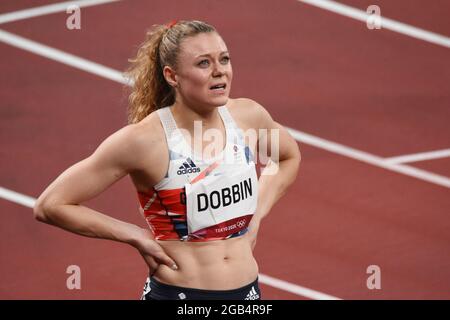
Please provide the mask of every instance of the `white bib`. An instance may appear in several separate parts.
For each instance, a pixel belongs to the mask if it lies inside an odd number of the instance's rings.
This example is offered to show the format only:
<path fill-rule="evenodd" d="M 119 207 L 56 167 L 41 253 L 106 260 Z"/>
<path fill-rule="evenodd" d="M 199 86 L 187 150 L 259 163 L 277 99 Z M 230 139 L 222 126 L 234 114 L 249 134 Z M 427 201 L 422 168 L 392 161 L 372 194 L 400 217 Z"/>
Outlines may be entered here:
<path fill-rule="evenodd" d="M 188 233 L 192 234 L 197 231 L 217 225 L 247 215 L 254 215 L 257 205 L 258 183 L 255 166 L 252 162 L 246 169 L 236 173 L 218 176 L 209 176 L 193 184 L 185 184 Z M 225 226 L 231 228 L 238 228 L 241 226 Z M 220 233 L 220 230 L 216 230 L 215 233 Z"/>

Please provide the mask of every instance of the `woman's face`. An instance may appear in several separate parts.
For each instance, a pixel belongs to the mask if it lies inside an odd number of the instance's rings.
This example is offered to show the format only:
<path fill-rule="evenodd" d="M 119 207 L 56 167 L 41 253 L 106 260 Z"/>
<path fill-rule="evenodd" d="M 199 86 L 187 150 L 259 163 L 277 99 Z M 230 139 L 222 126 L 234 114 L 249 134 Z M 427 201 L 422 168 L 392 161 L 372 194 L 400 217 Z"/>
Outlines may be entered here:
<path fill-rule="evenodd" d="M 182 41 L 179 54 L 176 73 L 177 89 L 178 93 L 186 104 L 196 107 L 211 106 L 221 106 L 227 103 L 231 87 L 232 75 L 232 68 L 227 48 L 222 38 L 215 32 L 197 34 L 192 37 L 187 37 Z M 218 85 L 224 85 L 224 88 L 214 89 L 212 87 Z"/>

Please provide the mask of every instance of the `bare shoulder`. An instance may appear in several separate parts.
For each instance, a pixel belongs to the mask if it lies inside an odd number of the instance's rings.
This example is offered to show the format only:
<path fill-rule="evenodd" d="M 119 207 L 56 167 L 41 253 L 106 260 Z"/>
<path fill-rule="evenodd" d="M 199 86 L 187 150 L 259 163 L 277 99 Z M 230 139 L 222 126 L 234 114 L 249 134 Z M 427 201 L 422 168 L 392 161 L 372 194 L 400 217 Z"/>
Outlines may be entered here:
<path fill-rule="evenodd" d="M 102 142 L 93 155 L 103 159 L 108 158 L 115 158 L 119 165 L 129 172 L 138 171 L 148 166 L 148 161 L 152 159 L 155 160 L 163 147 L 165 142 L 163 130 L 157 115 L 151 114 L 139 123 L 126 125 L 109 136 Z"/>
<path fill-rule="evenodd" d="M 141 169 L 146 170 L 148 169 L 150 161 L 154 163 L 156 159 L 161 160 L 161 155 L 166 153 L 162 152 L 166 146 L 164 130 L 156 112 L 153 112 L 140 122 L 136 124 L 129 125 L 129 132 L 127 133 L 129 142 L 133 150 L 130 150 L 129 156 L 133 158 L 137 170 Z"/>
<path fill-rule="evenodd" d="M 255 114 L 258 114 L 265 111 L 265 108 L 259 103 L 249 98 L 237 98 L 233 99 L 229 99 L 230 103 L 228 104 L 229 108 L 232 112 L 245 113 L 243 114 L 252 116 L 251 115 L 255 116 Z"/>
<path fill-rule="evenodd" d="M 159 117 L 155 111 L 145 118 L 140 122 L 131 126 L 135 126 L 132 131 L 133 138 L 136 144 L 148 147 L 150 143 L 152 147 L 156 147 L 160 143 L 165 141 L 165 137 L 164 130 L 160 121 Z"/>
<path fill-rule="evenodd" d="M 259 103 L 254 100 L 247 98 L 237 98 L 235 99 L 229 99 L 228 107 L 233 117 L 244 130 L 251 128 L 255 129 L 262 128 L 266 128 L 268 123 L 273 121 L 268 111 Z"/>

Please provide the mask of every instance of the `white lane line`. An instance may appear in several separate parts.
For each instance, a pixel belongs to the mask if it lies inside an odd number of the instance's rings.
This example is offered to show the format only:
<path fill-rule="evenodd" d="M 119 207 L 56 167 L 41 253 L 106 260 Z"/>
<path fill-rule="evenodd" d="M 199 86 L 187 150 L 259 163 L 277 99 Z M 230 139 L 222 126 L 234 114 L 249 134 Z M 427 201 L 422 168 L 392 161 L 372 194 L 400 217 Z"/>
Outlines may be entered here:
<path fill-rule="evenodd" d="M 381 12 L 381 28 L 387 29 L 399 33 L 415 38 L 449 48 L 450 48 L 450 38 L 446 36 L 435 33 L 387 18 L 383 17 Z M 317 7 L 348 17 L 367 23 L 370 14 L 362 10 L 330 0 L 297 0 L 297 1 Z"/>
<path fill-rule="evenodd" d="M 41 56 L 70 66 L 101 77 L 121 83 L 126 84 L 126 80 L 122 73 L 113 69 L 76 56 L 62 51 L 16 35 L 0 29 L 0 41 L 1 41 L 10 45 Z"/>
<path fill-rule="evenodd" d="M 341 299 L 310 289 L 279 279 L 262 274 L 259 274 L 259 279 L 261 283 L 271 286 L 275 288 L 289 292 L 301 296 L 312 299 L 321 300 L 341 300 Z M 36 199 L 32 197 L 1 187 L 0 188 L 0 198 L 22 205 L 29 208 L 33 208 L 36 201 Z"/>
<path fill-rule="evenodd" d="M 386 163 L 383 158 L 346 146 L 305 133 L 291 128 L 287 128 L 296 140 L 322 149 L 342 155 L 392 171 L 403 174 L 435 184 L 450 188 L 450 179 L 424 170 L 414 168 L 406 165 L 391 163 Z M 4 42 L 22 49 L 71 66 L 123 84 L 130 84 L 121 72 L 58 50 L 27 39 L 2 30 L 0 30 L 0 41 Z"/>
<path fill-rule="evenodd" d="M 35 203 L 36 199 L 25 195 L 20 193 L 18 193 L 9 189 L 4 188 L 0 186 L 0 198 L 22 205 L 26 207 L 33 208 Z"/>
<path fill-rule="evenodd" d="M 342 300 L 342 299 L 310 289 L 297 285 L 281 280 L 263 274 L 259 274 L 258 278 L 261 283 L 295 294 L 301 296 L 316 300 Z"/>
<path fill-rule="evenodd" d="M 8 13 L 0 14 L 0 24 L 21 20 L 44 15 L 60 12 L 65 12 L 69 6 L 74 5 L 80 7 L 86 7 L 98 5 L 106 3 L 121 1 L 119 0 L 80 0 L 78 1 L 69 1 L 37 7 L 26 9 Z"/>
<path fill-rule="evenodd" d="M 445 187 L 450 188 L 450 179 L 446 177 L 420 169 L 415 168 L 407 165 L 387 162 L 384 158 L 379 157 L 366 152 L 362 151 L 327 140 L 315 136 L 290 128 L 286 127 L 290 133 L 297 141 L 344 156 L 376 166 L 388 170 L 399 173 L 438 185 Z"/>
<path fill-rule="evenodd" d="M 450 149 L 445 149 L 441 150 L 438 150 L 426 152 L 407 155 L 386 158 L 383 160 L 387 163 L 395 164 L 413 162 L 423 161 L 442 158 L 449 157 L 450 157 Z"/>

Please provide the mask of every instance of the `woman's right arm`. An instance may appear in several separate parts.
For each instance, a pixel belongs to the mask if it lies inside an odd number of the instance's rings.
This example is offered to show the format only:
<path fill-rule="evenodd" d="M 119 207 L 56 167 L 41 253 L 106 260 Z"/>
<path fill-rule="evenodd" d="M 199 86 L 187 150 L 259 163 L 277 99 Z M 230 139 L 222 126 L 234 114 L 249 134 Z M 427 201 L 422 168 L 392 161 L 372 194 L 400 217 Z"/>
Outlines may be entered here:
<path fill-rule="evenodd" d="M 136 125 L 129 125 L 116 132 L 103 141 L 92 155 L 70 167 L 48 186 L 37 200 L 34 209 L 34 217 L 39 221 L 50 224 L 80 235 L 96 238 L 107 239 L 127 243 L 138 249 L 151 268 L 154 263 L 153 258 L 158 264 L 163 263 L 173 268 L 175 261 L 166 255 L 162 248 L 153 238 L 149 230 L 143 229 L 138 226 L 119 220 L 82 205 L 81 203 L 95 197 L 116 182 L 131 172 L 138 169 L 142 165 L 139 154 L 143 148 L 143 141 L 136 132 Z M 146 145 L 146 150 L 152 150 L 151 146 Z M 151 139 L 147 139 L 145 143 L 152 143 Z"/>

